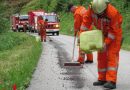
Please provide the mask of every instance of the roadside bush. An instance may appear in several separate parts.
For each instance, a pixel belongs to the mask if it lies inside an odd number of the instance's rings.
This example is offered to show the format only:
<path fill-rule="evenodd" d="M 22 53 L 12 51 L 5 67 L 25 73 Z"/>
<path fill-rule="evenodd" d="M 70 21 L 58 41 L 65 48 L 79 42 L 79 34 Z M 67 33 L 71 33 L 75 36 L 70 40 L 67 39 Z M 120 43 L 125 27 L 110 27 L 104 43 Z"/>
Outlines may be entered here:
<path fill-rule="evenodd" d="M 15 33 L 11 32 L 9 33 L 4 33 L 0 34 L 0 51 L 7 50 L 11 49 L 16 46 L 19 45 L 25 41 L 30 37 L 22 33 Z"/>

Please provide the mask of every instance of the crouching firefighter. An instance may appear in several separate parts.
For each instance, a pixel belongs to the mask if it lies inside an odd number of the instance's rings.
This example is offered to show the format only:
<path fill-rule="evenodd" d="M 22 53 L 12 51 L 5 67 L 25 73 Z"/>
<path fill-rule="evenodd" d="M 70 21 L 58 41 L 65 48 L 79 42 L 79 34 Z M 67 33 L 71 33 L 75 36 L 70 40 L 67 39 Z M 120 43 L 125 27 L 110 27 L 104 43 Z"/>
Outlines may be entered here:
<path fill-rule="evenodd" d="M 116 87 L 117 78 L 117 74 L 119 62 L 119 52 L 121 47 L 122 35 L 122 30 L 121 26 L 122 22 L 122 17 L 121 15 L 115 7 L 110 4 L 108 0 L 93 0 L 92 3 L 93 4 L 89 6 L 88 10 L 85 14 L 84 19 L 83 17 L 83 22 L 81 26 L 81 29 L 87 31 L 88 29 L 91 25 L 93 23 L 96 28 L 100 30 L 102 30 L 104 37 L 104 50 L 98 52 L 98 81 L 94 82 L 93 85 L 95 86 L 99 86 L 103 85 L 104 88 L 113 89 L 117 88 Z"/>

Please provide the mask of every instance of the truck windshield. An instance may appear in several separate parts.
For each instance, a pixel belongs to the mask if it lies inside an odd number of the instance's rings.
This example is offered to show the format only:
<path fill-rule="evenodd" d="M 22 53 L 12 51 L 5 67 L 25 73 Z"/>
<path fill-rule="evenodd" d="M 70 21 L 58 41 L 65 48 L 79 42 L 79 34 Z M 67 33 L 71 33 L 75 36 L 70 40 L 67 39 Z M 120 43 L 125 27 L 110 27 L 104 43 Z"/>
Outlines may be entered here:
<path fill-rule="evenodd" d="M 21 16 L 19 17 L 21 21 L 22 20 L 25 21 L 23 20 L 28 20 L 28 16 Z"/>
<path fill-rule="evenodd" d="M 58 22 L 58 19 L 56 15 L 46 15 L 44 18 L 44 19 L 48 19 L 48 22 Z"/>

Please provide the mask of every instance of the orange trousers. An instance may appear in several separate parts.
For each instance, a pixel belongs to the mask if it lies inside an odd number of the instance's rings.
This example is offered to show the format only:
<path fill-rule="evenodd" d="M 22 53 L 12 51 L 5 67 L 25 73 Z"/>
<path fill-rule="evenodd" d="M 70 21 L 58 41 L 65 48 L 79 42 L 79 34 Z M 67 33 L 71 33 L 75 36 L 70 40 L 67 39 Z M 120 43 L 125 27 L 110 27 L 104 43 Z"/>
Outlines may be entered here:
<path fill-rule="evenodd" d="M 23 32 L 26 32 L 27 28 L 27 25 L 23 25 Z"/>
<path fill-rule="evenodd" d="M 40 31 L 41 41 L 44 41 L 42 40 L 46 41 L 46 30 L 44 29 L 40 29 Z"/>
<path fill-rule="evenodd" d="M 117 74 L 119 62 L 119 53 L 121 46 L 121 40 L 115 40 L 114 42 L 113 40 L 111 44 L 110 42 L 110 44 L 106 46 L 106 50 L 103 52 L 98 52 L 98 80 L 107 81 L 111 81 L 116 83 L 117 79 Z"/>

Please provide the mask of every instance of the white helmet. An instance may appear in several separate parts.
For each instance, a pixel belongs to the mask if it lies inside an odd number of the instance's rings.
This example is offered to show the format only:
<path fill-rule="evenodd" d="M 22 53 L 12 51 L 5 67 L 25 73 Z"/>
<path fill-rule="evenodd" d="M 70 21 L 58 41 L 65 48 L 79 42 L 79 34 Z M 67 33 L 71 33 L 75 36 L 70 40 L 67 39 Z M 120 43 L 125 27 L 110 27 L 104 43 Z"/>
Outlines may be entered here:
<path fill-rule="evenodd" d="M 92 3 L 92 8 L 94 12 L 94 13 L 99 14 L 101 14 L 107 7 L 107 3 L 110 1 L 106 0 L 93 0 Z"/>

